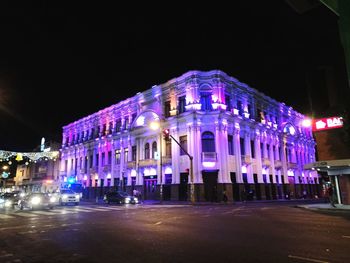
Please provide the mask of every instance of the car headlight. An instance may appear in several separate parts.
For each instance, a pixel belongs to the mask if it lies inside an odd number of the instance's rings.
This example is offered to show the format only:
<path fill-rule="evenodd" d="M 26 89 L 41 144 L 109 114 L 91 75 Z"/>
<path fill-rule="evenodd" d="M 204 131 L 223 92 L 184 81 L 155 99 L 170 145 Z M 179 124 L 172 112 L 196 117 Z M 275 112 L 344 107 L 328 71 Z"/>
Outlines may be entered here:
<path fill-rule="evenodd" d="M 39 197 L 33 197 L 31 200 L 31 204 L 36 205 L 41 203 L 41 198 Z"/>
<path fill-rule="evenodd" d="M 130 198 L 125 198 L 125 203 L 130 203 Z"/>
<path fill-rule="evenodd" d="M 7 207 L 10 207 L 12 205 L 12 201 L 10 200 L 6 200 L 4 204 L 6 208 Z"/>
<path fill-rule="evenodd" d="M 56 197 L 52 196 L 51 198 L 50 196 L 50 202 L 56 202 Z"/>
<path fill-rule="evenodd" d="M 138 203 L 138 198 L 135 197 L 134 199 L 135 203 Z"/>
<path fill-rule="evenodd" d="M 20 192 L 20 197 L 24 197 L 25 195 L 26 194 L 22 192 L 21 194 Z"/>
<path fill-rule="evenodd" d="M 67 193 L 66 195 L 65 193 L 62 197 L 62 199 L 67 199 L 68 197 Z"/>
<path fill-rule="evenodd" d="M 80 196 L 78 193 L 76 196 L 75 194 L 75 198 L 79 200 Z"/>

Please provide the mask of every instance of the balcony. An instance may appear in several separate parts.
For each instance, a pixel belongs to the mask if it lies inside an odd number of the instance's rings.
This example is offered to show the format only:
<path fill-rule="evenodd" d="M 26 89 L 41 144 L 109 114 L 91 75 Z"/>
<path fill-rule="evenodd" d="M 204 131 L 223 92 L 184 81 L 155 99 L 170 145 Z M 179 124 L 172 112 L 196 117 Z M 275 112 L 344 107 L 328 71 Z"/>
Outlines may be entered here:
<path fill-rule="evenodd" d="M 202 162 L 217 162 L 217 153 L 215 152 L 202 152 Z"/>
<path fill-rule="evenodd" d="M 105 172 L 110 172 L 111 170 L 111 165 L 105 165 L 102 167 L 102 171 Z"/>
<path fill-rule="evenodd" d="M 275 168 L 281 168 L 282 166 L 282 162 L 279 160 L 275 160 L 274 165 L 275 163 Z"/>
<path fill-rule="evenodd" d="M 145 159 L 143 160 L 139 160 L 139 165 L 140 167 L 151 166 L 156 166 L 157 164 L 157 160 L 153 159 Z"/>
<path fill-rule="evenodd" d="M 251 156 L 247 155 L 243 155 L 242 154 L 241 159 L 242 164 L 246 164 L 248 165 L 252 163 L 252 159 Z"/>
<path fill-rule="evenodd" d="M 287 168 L 290 169 L 297 169 L 298 168 L 298 164 L 293 162 L 288 162 L 287 164 Z"/>
<path fill-rule="evenodd" d="M 266 158 L 262 158 L 262 166 L 265 167 L 269 167 L 271 164 L 270 160 Z"/>
<path fill-rule="evenodd" d="M 165 164 L 171 164 L 172 162 L 172 158 L 168 156 L 163 156 L 162 158 L 162 162 L 163 166 Z"/>
<path fill-rule="evenodd" d="M 136 166 L 136 161 L 131 161 L 127 162 L 127 166 L 126 164 L 127 168 L 135 168 Z"/>

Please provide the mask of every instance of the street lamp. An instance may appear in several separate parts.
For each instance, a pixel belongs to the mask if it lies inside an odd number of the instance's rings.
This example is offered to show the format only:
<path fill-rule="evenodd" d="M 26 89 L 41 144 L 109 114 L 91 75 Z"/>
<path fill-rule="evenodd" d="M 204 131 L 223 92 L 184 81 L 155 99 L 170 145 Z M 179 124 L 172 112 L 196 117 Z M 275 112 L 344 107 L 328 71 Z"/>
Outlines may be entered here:
<path fill-rule="evenodd" d="M 160 177 L 160 203 L 163 203 L 163 188 L 162 171 L 162 133 L 160 121 L 154 121 L 150 123 L 150 127 L 152 130 L 159 131 L 159 148 L 160 146 L 159 155 L 159 161 L 160 173 L 159 171 Z"/>

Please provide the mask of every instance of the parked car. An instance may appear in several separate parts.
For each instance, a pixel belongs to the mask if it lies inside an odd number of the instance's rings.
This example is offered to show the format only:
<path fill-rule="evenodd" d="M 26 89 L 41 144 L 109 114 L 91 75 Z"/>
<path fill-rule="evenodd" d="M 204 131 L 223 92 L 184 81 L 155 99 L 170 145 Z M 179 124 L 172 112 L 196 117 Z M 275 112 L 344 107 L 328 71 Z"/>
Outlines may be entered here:
<path fill-rule="evenodd" d="M 4 193 L 0 194 L 0 208 L 15 208 L 19 201 L 21 197 L 21 193 L 19 192 L 10 192 L 8 193 Z"/>
<path fill-rule="evenodd" d="M 26 208 L 28 208 L 32 210 L 35 209 L 39 208 L 43 209 L 47 208 L 52 209 L 55 205 L 56 200 L 55 197 L 51 197 L 46 193 L 32 193 L 27 195 L 23 198 L 19 200 L 18 205 L 19 209 L 22 210 Z"/>
<path fill-rule="evenodd" d="M 139 202 L 138 198 L 125 192 L 119 191 L 115 192 L 109 192 L 104 195 L 104 202 L 108 204 L 116 203 L 117 204 L 138 204 Z"/>
<path fill-rule="evenodd" d="M 76 193 L 70 189 L 61 189 L 60 193 L 60 197 L 59 201 L 60 205 L 64 205 L 71 204 L 78 205 L 80 201 L 80 194 L 78 193 Z"/>

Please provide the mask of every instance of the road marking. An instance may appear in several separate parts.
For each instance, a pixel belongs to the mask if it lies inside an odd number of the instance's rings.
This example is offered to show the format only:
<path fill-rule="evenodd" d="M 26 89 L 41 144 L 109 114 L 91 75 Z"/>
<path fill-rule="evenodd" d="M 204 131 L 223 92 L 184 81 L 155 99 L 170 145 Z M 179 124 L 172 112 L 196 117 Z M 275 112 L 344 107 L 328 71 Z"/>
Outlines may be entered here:
<path fill-rule="evenodd" d="M 159 225 L 163 223 L 160 221 L 154 224 L 155 225 Z"/>
<path fill-rule="evenodd" d="M 122 207 L 103 207 L 103 209 L 114 210 L 124 210 L 124 208 Z"/>
<path fill-rule="evenodd" d="M 71 208 L 73 209 L 68 209 L 71 211 L 84 212 L 86 212 L 89 213 L 94 211 L 79 208 Z M 65 211 L 69 211 L 67 210 L 65 210 Z"/>
<path fill-rule="evenodd" d="M 34 214 L 45 215 L 55 215 L 58 214 L 54 212 L 42 211 L 32 211 L 30 212 Z"/>
<path fill-rule="evenodd" d="M 350 236 L 343 235 L 342 237 L 345 238 L 350 238 Z"/>
<path fill-rule="evenodd" d="M 94 211 L 111 211 L 109 210 L 105 210 L 107 209 L 98 208 L 87 207 L 83 208 L 86 209 Z"/>
<path fill-rule="evenodd" d="M 321 263 L 330 263 L 327 261 L 325 261 L 314 259 L 302 257 L 290 255 L 288 255 L 289 258 L 293 258 L 307 261 Z"/>
<path fill-rule="evenodd" d="M 12 216 L 4 214 L 0 214 L 0 219 L 6 219 L 15 218 Z"/>
<path fill-rule="evenodd" d="M 35 217 L 38 215 L 29 213 L 22 212 L 18 212 L 14 214 L 17 216 L 18 214 L 18 216 L 27 217 Z"/>

